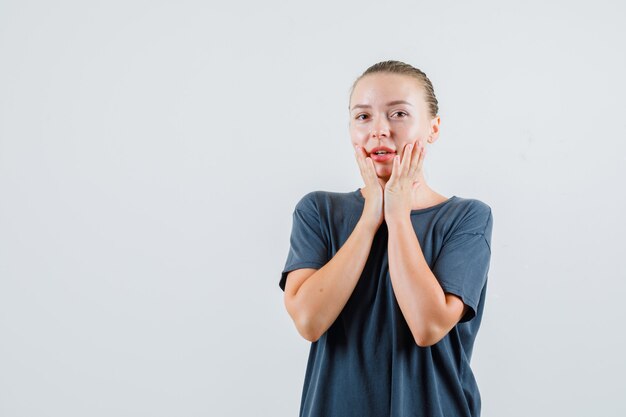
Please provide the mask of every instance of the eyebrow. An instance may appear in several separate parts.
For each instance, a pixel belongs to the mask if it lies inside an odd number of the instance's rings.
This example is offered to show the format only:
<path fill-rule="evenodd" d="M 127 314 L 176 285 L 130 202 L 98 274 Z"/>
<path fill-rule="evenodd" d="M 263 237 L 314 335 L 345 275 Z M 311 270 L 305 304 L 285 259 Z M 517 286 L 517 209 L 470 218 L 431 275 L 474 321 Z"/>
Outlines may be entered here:
<path fill-rule="evenodd" d="M 390 106 L 400 104 L 406 104 L 412 106 L 413 106 L 410 102 L 403 100 L 396 100 L 387 103 L 387 106 Z M 353 106 L 351 110 L 353 110 L 357 108 L 371 108 L 371 106 L 370 105 L 358 104 L 354 106 Z"/>

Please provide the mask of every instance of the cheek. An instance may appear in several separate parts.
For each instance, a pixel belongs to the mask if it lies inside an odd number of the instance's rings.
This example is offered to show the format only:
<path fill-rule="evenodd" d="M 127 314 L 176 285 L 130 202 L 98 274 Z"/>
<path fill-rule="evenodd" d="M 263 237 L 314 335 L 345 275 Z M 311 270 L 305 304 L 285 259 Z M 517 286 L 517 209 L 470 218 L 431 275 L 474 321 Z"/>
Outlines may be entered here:
<path fill-rule="evenodd" d="M 350 135 L 350 140 L 353 146 L 356 145 L 364 146 L 366 144 L 367 140 L 367 135 L 363 135 L 357 132 L 351 130 Z"/>
<path fill-rule="evenodd" d="M 361 125 L 362 126 L 356 125 L 351 125 L 350 129 L 349 130 L 351 135 L 356 137 L 360 137 L 369 133 L 369 129 L 365 126 Z"/>

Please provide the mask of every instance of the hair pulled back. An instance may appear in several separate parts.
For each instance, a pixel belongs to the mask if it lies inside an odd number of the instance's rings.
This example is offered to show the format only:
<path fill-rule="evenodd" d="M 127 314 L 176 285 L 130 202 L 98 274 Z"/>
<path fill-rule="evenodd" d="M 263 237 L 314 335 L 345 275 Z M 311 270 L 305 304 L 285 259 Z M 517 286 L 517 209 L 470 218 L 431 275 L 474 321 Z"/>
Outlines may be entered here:
<path fill-rule="evenodd" d="M 369 74 L 380 73 L 388 73 L 406 75 L 413 77 L 417 80 L 424 89 L 426 102 L 428 106 L 431 118 L 437 117 L 438 111 L 438 102 L 431 82 L 424 72 L 419 69 L 400 61 L 394 60 L 389 60 L 376 63 L 365 70 L 354 82 L 350 90 L 350 99 L 356 85 L 360 79 Z"/>

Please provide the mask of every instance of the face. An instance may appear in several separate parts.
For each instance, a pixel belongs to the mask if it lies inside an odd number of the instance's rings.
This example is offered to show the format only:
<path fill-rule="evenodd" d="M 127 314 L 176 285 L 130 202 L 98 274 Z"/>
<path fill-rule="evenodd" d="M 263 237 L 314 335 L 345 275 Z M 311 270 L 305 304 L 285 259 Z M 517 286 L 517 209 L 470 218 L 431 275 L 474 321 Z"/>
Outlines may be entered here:
<path fill-rule="evenodd" d="M 393 163 L 393 156 L 397 153 L 402 161 L 402 154 L 406 144 L 420 141 L 427 147 L 429 139 L 432 144 L 436 140 L 439 130 L 439 116 L 431 119 L 422 87 L 416 79 L 407 75 L 384 73 L 377 73 L 367 75 L 360 79 L 354 88 L 350 103 L 350 120 L 349 129 L 353 147 L 358 144 L 364 148 L 368 156 L 372 158 L 378 177 L 386 181 L 391 175 Z M 385 156 L 378 156 L 373 153 L 379 147 L 384 147 L 395 153 Z"/>

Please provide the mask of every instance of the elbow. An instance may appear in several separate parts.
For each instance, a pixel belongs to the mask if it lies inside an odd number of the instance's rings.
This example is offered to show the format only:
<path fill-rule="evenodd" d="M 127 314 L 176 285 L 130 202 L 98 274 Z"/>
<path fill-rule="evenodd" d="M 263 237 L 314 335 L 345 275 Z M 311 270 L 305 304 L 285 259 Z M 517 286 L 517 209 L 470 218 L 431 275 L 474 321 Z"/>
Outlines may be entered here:
<path fill-rule="evenodd" d="M 314 335 L 302 335 L 303 338 L 312 343 L 316 342 L 319 340 L 320 336 Z"/>
<path fill-rule="evenodd" d="M 439 342 L 442 338 L 427 338 L 417 339 L 416 337 L 415 341 L 418 346 L 424 348 L 432 346 Z"/>
<path fill-rule="evenodd" d="M 320 333 L 314 325 L 311 320 L 303 318 L 296 322 L 296 327 L 300 335 L 305 339 L 310 342 L 316 342 L 321 337 Z"/>
<path fill-rule="evenodd" d="M 319 332 L 315 322 L 310 318 L 311 316 L 304 311 L 291 300 L 286 300 L 285 304 L 288 312 L 299 334 L 308 341 L 313 342 L 317 341 L 321 337 L 321 333 Z"/>
<path fill-rule="evenodd" d="M 429 347 L 435 344 L 435 342 L 432 342 L 431 339 L 429 339 L 421 337 L 415 337 L 414 339 L 416 344 L 420 347 L 424 348 Z"/>
<path fill-rule="evenodd" d="M 429 328 L 425 328 L 419 331 L 412 331 L 415 343 L 420 347 L 426 348 L 434 345 L 440 341 L 445 335 L 441 333 L 438 329 L 433 327 Z"/>
<path fill-rule="evenodd" d="M 315 342 L 320 339 L 327 329 L 327 327 L 318 313 L 305 307 L 301 302 L 300 304 L 292 294 L 291 296 L 285 296 L 285 306 L 299 334 L 305 339 L 310 342 Z"/>

